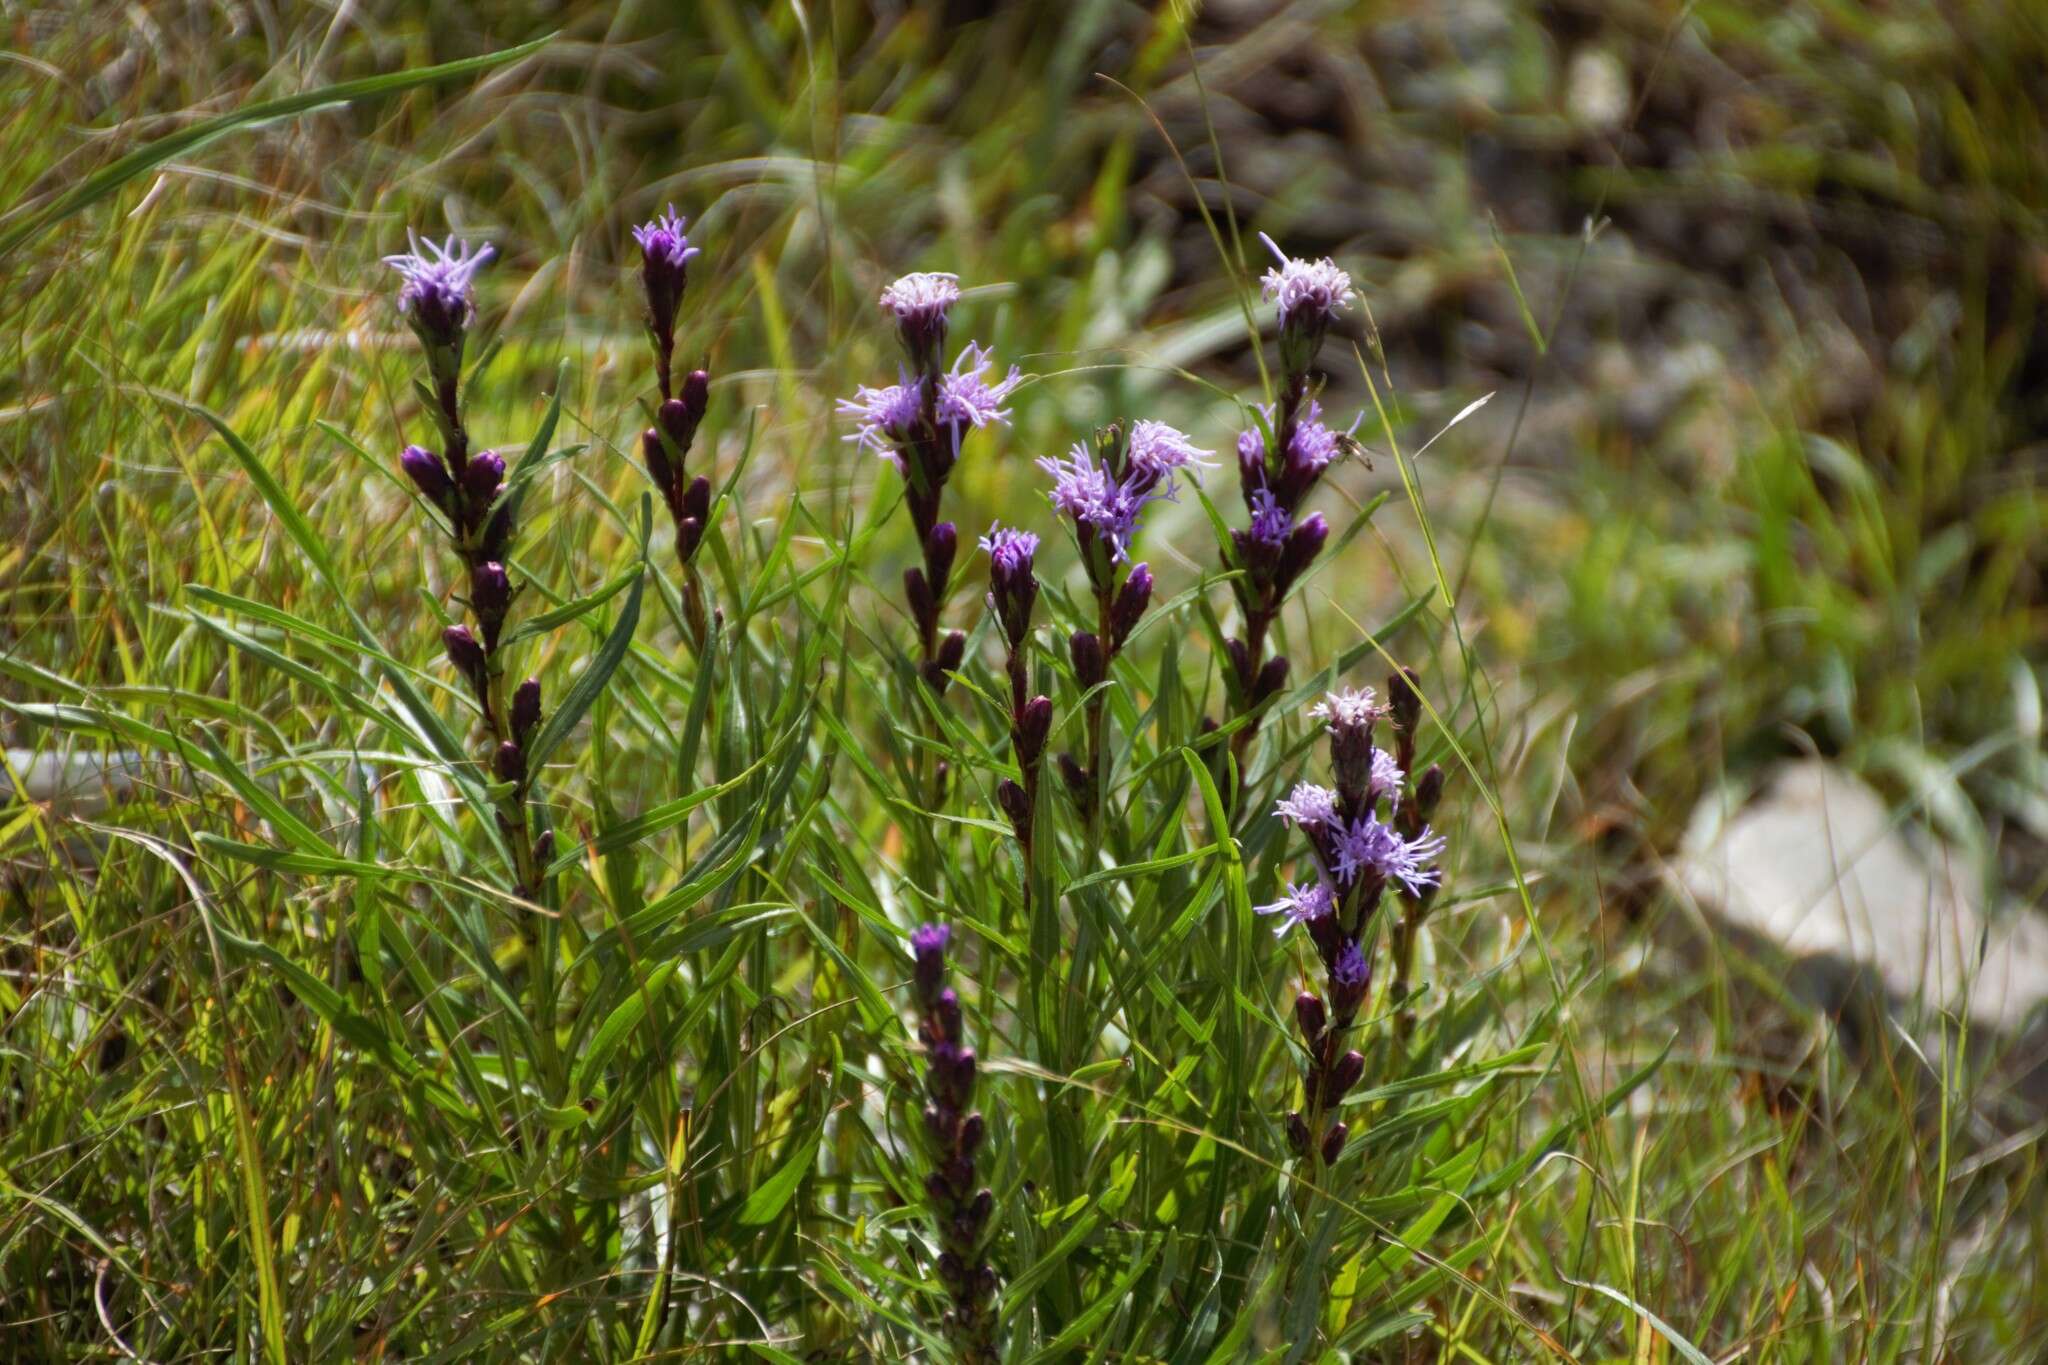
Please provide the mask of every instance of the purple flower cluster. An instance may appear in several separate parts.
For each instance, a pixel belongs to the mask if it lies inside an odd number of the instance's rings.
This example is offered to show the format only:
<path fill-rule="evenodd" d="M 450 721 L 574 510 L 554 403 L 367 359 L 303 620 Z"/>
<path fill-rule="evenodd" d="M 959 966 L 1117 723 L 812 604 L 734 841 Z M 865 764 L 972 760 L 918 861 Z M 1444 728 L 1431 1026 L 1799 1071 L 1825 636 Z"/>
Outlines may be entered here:
<path fill-rule="evenodd" d="M 1069 654 L 1076 683 L 1086 693 L 1107 679 L 1116 657 L 1150 605 L 1155 580 L 1147 564 L 1139 563 L 1122 572 L 1143 509 L 1155 500 L 1174 497 L 1179 475 L 1194 477 L 1210 453 L 1195 446 L 1186 434 L 1158 420 L 1140 419 L 1128 427 L 1114 423 L 1097 430 L 1091 443 L 1076 443 L 1065 460 L 1048 456 L 1037 461 L 1054 479 L 1048 497 L 1056 511 L 1072 524 L 1097 605 L 1097 629 L 1077 631 L 1069 637 Z M 1059 755 L 1059 765 L 1070 795 L 1090 819 L 1098 811 L 1107 777 L 1102 695 L 1096 693 L 1087 703 L 1089 756 L 1085 764 L 1069 752 Z"/>
<path fill-rule="evenodd" d="M 471 451 L 459 386 L 467 329 L 474 317 L 473 282 L 477 270 L 494 254 L 489 246 L 474 248 L 454 237 L 441 245 L 409 235 L 413 251 L 384 258 L 402 277 L 396 305 L 420 337 L 432 379 L 433 415 L 446 447 L 438 452 L 416 444 L 404 447 L 397 462 L 411 484 L 445 517 L 450 541 L 467 572 L 469 621 L 450 625 L 441 634 L 446 657 L 470 690 L 489 734 L 488 769 L 496 781 L 510 785 L 498 808 L 498 823 L 513 851 L 520 896 L 535 897 L 552 845 L 552 832 L 543 827 L 536 835 L 527 805 L 531 779 L 525 750 L 542 717 L 541 685 L 529 677 L 505 699 L 503 647 L 507 620 L 519 591 L 506 568 L 518 518 L 519 494 L 508 490 L 506 461 L 493 450 Z"/>
<path fill-rule="evenodd" d="M 659 387 L 664 401 L 672 396 L 670 388 L 675 325 L 688 278 L 687 263 L 702 252 L 690 243 L 685 231 L 687 220 L 677 215 L 672 203 L 665 213 L 633 229 L 633 238 L 641 250 L 643 287 L 648 309 L 648 326 L 656 347 Z"/>
<path fill-rule="evenodd" d="M 1307 1052 L 1303 1108 L 1287 1115 L 1286 1128 L 1297 1156 L 1317 1152 L 1326 1166 L 1340 1157 L 1348 1130 L 1344 1122 L 1325 1122 L 1363 1073 L 1363 1055 L 1343 1041 L 1369 993 L 1372 974 L 1371 939 L 1376 912 L 1390 891 L 1406 903 L 1395 933 L 1397 991 L 1405 997 L 1412 941 L 1400 936 L 1418 924 L 1442 878 L 1438 862 L 1447 845 L 1425 823 L 1442 791 L 1442 770 L 1432 767 L 1411 790 L 1408 779 L 1421 707 L 1410 678 L 1401 673 L 1390 684 L 1391 705 L 1382 705 L 1372 689 L 1336 691 L 1310 710 L 1311 717 L 1325 721 L 1336 787 L 1301 782 L 1274 807 L 1276 816 L 1306 837 L 1317 875 L 1312 881 L 1293 884 L 1273 903 L 1255 907 L 1256 913 L 1280 916 L 1279 934 L 1298 923 L 1306 930 L 1324 967 L 1328 1000 L 1305 989 L 1296 1001 L 1297 1020 Z M 1374 726 L 1391 714 L 1396 732 L 1396 752 L 1390 753 L 1373 745 Z"/>
<path fill-rule="evenodd" d="M 996 1276 L 985 1256 L 984 1239 L 994 1207 L 993 1193 L 978 1182 L 976 1159 L 987 1130 L 982 1114 L 970 1111 L 976 1080 L 976 1053 L 967 1045 L 958 994 L 947 984 L 946 952 L 952 935 L 949 925 L 926 923 L 912 932 L 913 982 L 920 1015 L 918 1035 L 926 1056 L 926 1102 L 921 1117 L 932 1166 L 925 1182 L 941 1250 L 936 1267 L 951 1304 L 946 1324 L 960 1360 L 994 1362 Z"/>
<path fill-rule="evenodd" d="M 953 523 L 938 520 L 942 495 L 969 432 L 1010 421 L 1007 402 L 1026 377 L 1013 365 L 1001 379 L 991 379 L 997 365 L 988 349 L 971 340 L 961 348 L 949 370 L 940 368 L 952 308 L 961 297 L 957 277 L 938 272 L 917 272 L 900 277 L 880 292 L 878 305 L 895 320 L 906 363 L 894 385 L 862 386 L 836 406 L 855 428 L 847 439 L 890 460 L 906 482 L 906 500 L 924 562 L 905 571 L 904 588 L 919 640 L 919 672 L 928 686 L 941 695 L 964 658 L 965 634 L 956 630 L 941 634 L 940 621 L 949 592 L 958 536 Z"/>
<path fill-rule="evenodd" d="M 1248 721 L 1233 737 L 1230 750 L 1237 762 L 1239 790 L 1262 707 L 1283 688 L 1289 669 L 1285 656 L 1266 657 L 1267 637 L 1290 590 L 1320 554 L 1328 539 L 1330 526 L 1320 512 L 1303 513 L 1303 505 L 1328 468 L 1355 445 L 1349 432 L 1331 428 L 1312 394 L 1314 362 L 1330 324 L 1354 297 L 1349 276 L 1328 259 L 1313 262 L 1290 258 L 1266 237 L 1280 264 L 1264 276 L 1265 295 L 1277 304 L 1281 336 L 1282 383 L 1277 403 L 1257 408 L 1257 423 L 1239 435 L 1236 452 L 1247 525 L 1232 532 L 1233 567 L 1242 572 L 1231 582 L 1244 622 L 1242 634 L 1225 641 L 1231 665 L 1227 679 L 1234 709 Z"/>

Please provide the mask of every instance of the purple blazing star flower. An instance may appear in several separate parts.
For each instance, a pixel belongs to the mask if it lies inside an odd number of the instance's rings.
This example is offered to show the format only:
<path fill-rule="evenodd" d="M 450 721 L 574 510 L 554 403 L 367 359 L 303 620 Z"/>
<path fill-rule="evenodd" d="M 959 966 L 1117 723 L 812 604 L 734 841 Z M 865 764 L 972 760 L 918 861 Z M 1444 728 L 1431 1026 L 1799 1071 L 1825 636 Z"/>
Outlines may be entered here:
<path fill-rule="evenodd" d="M 906 351 L 921 374 L 938 370 L 940 353 L 947 332 L 949 309 L 961 297 L 956 275 L 938 272 L 915 272 L 899 278 L 882 291 L 878 301 L 881 307 L 894 315 Z"/>
<path fill-rule="evenodd" d="M 1368 798 L 1375 801 L 1383 797 L 1388 800 L 1390 810 L 1398 809 L 1402 787 L 1405 775 L 1394 755 L 1386 750 L 1375 747 L 1373 754 Z"/>
<path fill-rule="evenodd" d="M 1036 463 L 1054 477 L 1055 485 L 1048 496 L 1057 511 L 1073 520 L 1078 528 L 1098 538 L 1109 546 L 1113 561 L 1125 560 L 1142 508 L 1158 494 L 1135 489 L 1112 478 L 1084 443 L 1075 443 L 1065 461 L 1053 457 L 1041 457 Z"/>
<path fill-rule="evenodd" d="M 1357 942 L 1348 942 L 1340 952 L 1330 969 L 1331 980 L 1340 992 L 1355 991 L 1361 993 L 1369 981 L 1371 973 L 1370 963 Z"/>
<path fill-rule="evenodd" d="M 1363 872 L 1372 871 L 1385 880 L 1402 882 L 1411 895 L 1419 895 L 1424 887 L 1436 885 L 1441 873 L 1429 864 L 1443 851 L 1446 842 L 1426 829 L 1415 840 L 1404 840 L 1396 831 L 1369 815 L 1355 822 L 1337 838 L 1335 876 L 1348 886 Z"/>
<path fill-rule="evenodd" d="M 1292 525 L 1291 518 L 1271 491 L 1260 487 L 1252 493 L 1252 514 L 1248 533 L 1252 541 L 1268 548 L 1277 549 L 1284 543 Z"/>
<path fill-rule="evenodd" d="M 991 385 L 985 377 L 994 365 L 989 350 L 970 341 L 961 351 L 950 371 L 941 376 L 935 414 L 939 423 L 951 427 L 956 450 L 961 435 L 966 428 L 979 428 L 995 423 L 1008 423 L 1010 413 L 1002 404 L 1022 383 L 1024 377 L 1016 366 L 1011 366 L 1005 378 Z"/>
<path fill-rule="evenodd" d="M 894 315 L 899 323 L 928 326 L 935 322 L 942 328 L 948 312 L 961 295 L 957 275 L 943 272 L 913 272 L 899 278 L 884 289 L 879 297 L 879 305 Z"/>
<path fill-rule="evenodd" d="M 1340 434 L 1323 422 L 1320 404 L 1310 399 L 1290 438 L 1288 448 L 1288 461 L 1291 468 L 1310 474 L 1318 473 L 1329 465 L 1342 450 Z"/>
<path fill-rule="evenodd" d="M 990 532 L 978 541 L 979 548 L 990 554 L 997 568 L 1006 573 L 1029 572 L 1040 538 L 1034 533 L 992 524 Z"/>
<path fill-rule="evenodd" d="M 856 432 L 846 439 L 900 464 L 895 447 L 908 439 L 921 413 L 918 387 L 904 375 L 903 382 L 885 387 L 859 386 L 853 398 L 839 400 L 837 406 L 840 415 L 856 420 Z"/>
<path fill-rule="evenodd" d="M 1283 936 L 1287 929 L 1298 923 L 1304 923 L 1335 913 L 1335 895 L 1324 882 L 1290 884 L 1284 896 L 1272 903 L 1253 907 L 1255 915 L 1276 914 L 1283 916 L 1274 931 L 1276 937 Z"/>
<path fill-rule="evenodd" d="M 1165 423 L 1141 418 L 1133 424 L 1128 445 L 1129 468 L 1132 475 L 1153 481 L 1166 480 L 1176 471 L 1193 468 L 1212 467 L 1211 451 L 1195 447 L 1188 435 Z"/>
<path fill-rule="evenodd" d="M 1269 269 L 1261 280 L 1264 297 L 1278 301 L 1278 315 L 1283 328 L 1297 321 L 1318 329 L 1351 303 L 1354 293 L 1349 275 L 1328 257 L 1313 261 L 1288 257 L 1268 235 L 1261 233 L 1261 238 L 1279 261 L 1277 268 Z"/>
<path fill-rule="evenodd" d="M 1370 687 L 1327 693 L 1325 699 L 1311 707 L 1308 714 L 1311 718 L 1324 720 L 1332 731 L 1340 728 L 1356 728 L 1374 723 L 1386 714 L 1387 708 L 1379 702 L 1376 692 Z"/>
<path fill-rule="evenodd" d="M 633 229 L 633 237 L 642 250 L 644 258 L 649 267 L 659 263 L 678 271 L 686 267 L 688 260 L 701 253 L 700 249 L 691 245 L 684 231 L 688 219 L 678 216 L 671 202 L 665 213 Z"/>
<path fill-rule="evenodd" d="M 494 256 L 494 248 L 488 244 L 472 249 L 469 243 L 451 235 L 444 244 L 422 239 L 408 230 L 411 252 L 383 257 L 384 263 L 399 271 L 403 281 L 398 300 L 399 311 L 439 340 L 451 340 L 474 319 L 473 279 L 480 268 Z"/>
<path fill-rule="evenodd" d="M 1336 823 L 1336 793 L 1330 789 L 1306 782 L 1297 784 L 1288 796 L 1276 804 L 1275 815 L 1303 830 Z"/>

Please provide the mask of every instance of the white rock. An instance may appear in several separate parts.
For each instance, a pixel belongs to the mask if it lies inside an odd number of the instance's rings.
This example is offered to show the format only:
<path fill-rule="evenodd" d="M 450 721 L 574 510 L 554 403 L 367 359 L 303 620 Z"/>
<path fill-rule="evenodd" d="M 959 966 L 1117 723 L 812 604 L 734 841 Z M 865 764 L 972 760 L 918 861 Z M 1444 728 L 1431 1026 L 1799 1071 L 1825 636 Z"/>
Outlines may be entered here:
<path fill-rule="evenodd" d="M 1877 794 L 1852 776 L 1818 760 L 1780 767 L 1760 796 L 1733 812 L 1728 797 L 1711 793 L 1696 809 L 1670 875 L 1709 915 L 1782 946 L 1793 957 L 1827 956 L 1868 967 L 1895 997 L 1967 1015 L 1972 1024 L 2013 1034 L 2048 996 L 2048 921 L 2029 909 L 1985 921 L 1971 873 L 1960 854 L 1936 845 L 1926 854 L 1910 843 Z"/>

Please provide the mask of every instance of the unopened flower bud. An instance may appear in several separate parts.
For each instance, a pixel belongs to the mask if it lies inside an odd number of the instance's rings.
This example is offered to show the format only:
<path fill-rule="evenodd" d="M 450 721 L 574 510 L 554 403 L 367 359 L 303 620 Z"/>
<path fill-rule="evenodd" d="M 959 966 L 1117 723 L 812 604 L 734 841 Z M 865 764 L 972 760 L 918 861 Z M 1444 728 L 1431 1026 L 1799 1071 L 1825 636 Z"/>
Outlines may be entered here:
<path fill-rule="evenodd" d="M 1071 635 L 1069 642 L 1071 660 L 1079 687 L 1085 691 L 1104 681 L 1106 674 L 1106 661 L 1100 640 L 1093 632 L 1077 631 Z"/>
<path fill-rule="evenodd" d="M 1290 1146 L 1297 1156 L 1305 1156 L 1310 1149 L 1311 1135 L 1303 1116 L 1297 1111 L 1288 1113 L 1286 1121 L 1286 1130 Z"/>
<path fill-rule="evenodd" d="M 1143 615 L 1152 597 L 1154 580 L 1148 564 L 1140 563 L 1133 567 L 1112 603 L 1111 614 L 1111 652 L 1119 651 Z"/>
<path fill-rule="evenodd" d="M 473 570 L 471 580 L 471 604 L 482 628 L 486 651 L 494 652 L 498 647 L 503 624 L 513 596 L 512 583 L 503 565 L 493 560 L 484 562 Z"/>
<path fill-rule="evenodd" d="M 524 751 L 517 743 L 506 741 L 498 746 L 493 759 L 494 773 L 501 782 L 522 783 L 526 775 L 526 761 Z"/>
<path fill-rule="evenodd" d="M 678 515 L 678 492 L 674 466 L 668 455 L 661 433 L 652 426 L 644 430 L 641 442 L 644 461 L 651 479 L 673 517 Z"/>
<path fill-rule="evenodd" d="M 912 932 L 910 941 L 915 963 L 915 979 L 920 996 L 929 1001 L 935 1000 L 942 985 L 945 972 L 945 956 L 951 935 L 950 925 L 940 923 L 925 923 Z"/>
<path fill-rule="evenodd" d="M 488 662 L 486 652 L 467 625 L 453 625 L 443 631 L 444 648 L 451 662 L 479 694 L 483 693 L 488 677 Z"/>
<path fill-rule="evenodd" d="M 523 745 L 541 720 L 542 692 L 538 678 L 529 677 L 516 688 L 511 702 L 510 717 L 514 738 Z"/>
<path fill-rule="evenodd" d="M 689 372 L 683 382 L 679 399 L 695 424 L 700 424 L 708 411 L 708 391 L 709 373 L 701 368 Z"/>
<path fill-rule="evenodd" d="M 958 1138 L 959 1155 L 966 1160 L 972 1161 L 980 1145 L 985 1133 L 985 1120 L 980 1112 L 969 1114 L 960 1126 Z"/>
<path fill-rule="evenodd" d="M 709 479 L 700 475 L 691 480 L 681 494 L 680 507 L 683 516 L 694 518 L 702 522 L 708 522 L 711 497 L 711 487 Z"/>
<path fill-rule="evenodd" d="M 672 398 L 663 402 L 657 411 L 657 418 L 662 431 L 667 437 L 677 456 L 686 456 L 691 448 L 702 414 L 701 409 L 695 410 L 683 398 Z"/>
<path fill-rule="evenodd" d="M 942 598 L 947 592 L 951 569 L 957 553 L 957 530 L 952 522 L 940 522 L 933 526 L 924 541 L 925 570 L 934 595 Z"/>
<path fill-rule="evenodd" d="M 1389 710 L 1395 729 L 1412 736 L 1418 725 L 1421 712 L 1421 700 L 1416 687 L 1417 676 L 1413 668 L 1404 668 L 1389 676 L 1387 692 Z"/>
<path fill-rule="evenodd" d="M 1242 639 L 1232 637 L 1225 640 L 1225 649 L 1231 663 L 1233 676 L 1239 688 L 1247 694 L 1251 692 L 1255 680 L 1253 671 L 1254 667 L 1248 648 Z"/>
<path fill-rule="evenodd" d="M 1048 697 L 1041 695 L 1032 698 L 1017 716 L 1013 730 L 1013 741 L 1019 766 L 1028 770 L 1036 766 L 1042 754 L 1053 718 L 1053 705 Z"/>
<path fill-rule="evenodd" d="M 1320 1038 L 1326 1025 L 1326 1013 L 1322 1000 L 1312 992 L 1304 991 L 1297 995 L 1295 1005 L 1296 1019 L 1304 1040 L 1313 1046 Z"/>
<path fill-rule="evenodd" d="M 963 632 L 955 630 L 947 633 L 940 641 L 935 656 L 927 667 L 925 675 L 928 683 L 937 691 L 943 691 L 949 682 L 948 675 L 960 669 L 964 659 L 965 637 Z"/>
<path fill-rule="evenodd" d="M 505 474 L 505 461 L 495 451 L 485 450 L 470 456 L 461 476 L 464 495 L 473 522 L 482 518 L 498 496 Z"/>
<path fill-rule="evenodd" d="M 1254 706 L 1276 694 L 1284 685 L 1289 674 L 1290 664 L 1287 656 L 1277 655 L 1262 665 L 1252 691 L 1252 702 Z"/>
<path fill-rule="evenodd" d="M 541 865 L 543 869 L 553 860 L 555 848 L 555 838 L 552 828 L 542 831 L 534 843 L 534 857 L 537 864 Z"/>
<path fill-rule="evenodd" d="M 501 560 L 505 557 L 515 530 L 514 511 L 515 499 L 508 498 L 499 501 L 489 517 L 479 543 L 479 552 L 487 559 Z"/>
<path fill-rule="evenodd" d="M 1028 795 L 1023 787 L 1014 780 L 1006 777 L 999 781 L 996 791 L 997 801 L 1019 838 L 1023 838 L 1030 824 L 1032 814 Z"/>
<path fill-rule="evenodd" d="M 445 463 L 439 455 L 416 445 L 407 445 L 401 453 L 400 463 L 403 470 L 427 500 L 445 510 L 452 483 Z"/>
<path fill-rule="evenodd" d="M 1423 774 L 1416 784 L 1413 804 L 1417 819 L 1425 825 L 1433 814 L 1442 796 L 1445 783 L 1445 774 L 1440 765 L 1432 764 Z"/>
<path fill-rule="evenodd" d="M 1063 782 L 1077 801 L 1086 799 L 1088 795 L 1088 773 L 1071 752 L 1062 751 L 1056 761 Z"/>
<path fill-rule="evenodd" d="M 937 606 L 923 569 L 913 566 L 903 572 L 903 583 L 906 599 L 910 607 L 913 620 L 921 634 L 930 628 L 937 615 Z"/>
<path fill-rule="evenodd" d="M 1319 511 L 1307 516 L 1294 526 L 1283 543 L 1274 573 L 1277 590 L 1284 592 L 1313 562 L 1323 549 L 1329 534 L 1328 522 Z"/>
<path fill-rule="evenodd" d="M 1348 1126 L 1342 1122 L 1337 1122 L 1326 1132 L 1321 1147 L 1321 1157 L 1324 1165 L 1335 1165 L 1342 1153 L 1348 1133 Z"/>
<path fill-rule="evenodd" d="M 1323 1090 L 1323 1103 L 1327 1106 L 1340 1100 L 1362 1077 L 1365 1060 L 1360 1052 L 1353 1050 L 1346 1052 L 1330 1069 L 1325 1079 Z"/>

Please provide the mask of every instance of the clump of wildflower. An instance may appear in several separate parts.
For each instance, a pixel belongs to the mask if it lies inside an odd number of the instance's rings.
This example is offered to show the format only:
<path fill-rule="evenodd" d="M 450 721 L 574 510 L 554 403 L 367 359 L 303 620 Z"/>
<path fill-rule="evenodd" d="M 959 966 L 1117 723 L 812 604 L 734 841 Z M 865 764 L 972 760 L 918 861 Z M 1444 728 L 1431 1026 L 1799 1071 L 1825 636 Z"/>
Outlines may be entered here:
<path fill-rule="evenodd" d="M 954 523 L 939 520 L 942 495 L 968 432 L 1009 422 L 1008 401 L 1025 378 L 1013 365 L 1001 379 L 991 378 L 997 365 L 988 349 L 969 340 L 949 368 L 942 368 L 951 310 L 960 297 L 957 276 L 938 272 L 915 272 L 895 280 L 880 293 L 878 305 L 895 319 L 906 362 L 894 385 L 860 386 L 851 398 L 839 400 L 838 411 L 855 425 L 849 440 L 890 460 L 906 482 L 906 501 L 924 562 L 905 571 L 904 590 L 919 640 L 919 674 L 934 691 L 942 694 L 964 658 L 964 633 L 940 630 L 958 542 Z"/>
<path fill-rule="evenodd" d="M 1068 643 L 1076 683 L 1085 691 L 1106 680 L 1116 657 L 1150 604 L 1155 580 L 1147 563 L 1124 568 L 1144 508 L 1156 500 L 1174 498 L 1179 476 L 1203 467 L 1210 452 L 1197 448 L 1186 434 L 1162 422 L 1142 418 L 1128 427 L 1114 423 L 1097 430 L 1091 442 L 1075 444 L 1065 459 L 1044 456 L 1037 463 L 1054 478 L 1048 500 L 1073 528 L 1097 606 L 1097 630 L 1075 632 Z M 1069 753 L 1058 760 L 1068 788 L 1086 815 L 1097 808 L 1104 779 L 1103 699 L 1098 693 L 1087 702 L 1090 753 L 1085 765 Z"/>
<path fill-rule="evenodd" d="M 985 1255 L 985 1237 L 994 1205 L 992 1191 L 979 1185 L 975 1163 L 987 1128 L 979 1111 L 970 1111 L 976 1079 L 976 1054 L 966 1043 L 962 1014 L 956 993 L 946 982 L 950 925 L 927 923 L 912 932 L 913 980 L 919 1011 L 918 1035 L 926 1054 L 926 1103 L 922 1113 L 923 1129 L 932 1165 L 925 1182 L 940 1248 L 936 1270 L 951 1303 L 945 1324 L 961 1361 L 993 1362 L 997 1278 Z"/>
<path fill-rule="evenodd" d="M 710 520 L 711 482 L 705 475 L 689 476 L 685 462 L 708 409 L 710 375 L 703 367 L 688 371 L 676 393 L 673 383 L 676 328 L 688 280 L 688 261 L 702 253 L 685 235 L 686 222 L 670 204 L 665 213 L 633 228 L 633 237 L 641 252 L 641 276 L 649 334 L 655 353 L 657 386 L 660 397 L 655 424 L 642 431 L 642 459 L 674 525 L 677 557 L 683 570 L 685 619 L 697 648 L 703 648 L 709 640 L 711 626 L 702 579 L 693 562 Z"/>
<path fill-rule="evenodd" d="M 1331 463 L 1355 447 L 1349 433 L 1331 428 L 1313 394 L 1315 361 L 1331 325 L 1356 297 L 1348 275 L 1327 258 L 1314 261 L 1291 258 L 1261 235 L 1279 262 L 1263 279 L 1265 296 L 1276 304 L 1280 328 L 1281 382 L 1276 403 L 1258 408 L 1258 423 L 1240 434 L 1236 451 L 1247 524 L 1232 533 L 1230 566 L 1240 571 L 1231 583 L 1243 620 L 1242 633 L 1227 640 L 1227 687 L 1233 707 L 1246 721 L 1231 741 L 1240 787 L 1261 711 L 1285 684 L 1289 666 L 1284 655 L 1267 656 L 1267 637 L 1288 593 L 1328 543 L 1329 527 L 1321 512 L 1304 513 L 1303 505 Z"/>
<path fill-rule="evenodd" d="M 1377 911 L 1390 892 L 1402 903 L 1393 929 L 1396 1003 L 1403 1006 L 1401 1029 L 1409 1027 L 1405 1010 L 1415 933 L 1439 885 L 1445 841 L 1426 824 L 1442 791 L 1442 772 L 1435 766 L 1411 787 L 1408 774 L 1421 707 L 1405 672 L 1390 682 L 1391 704 L 1383 705 L 1371 688 L 1333 692 L 1309 712 L 1325 723 L 1336 787 L 1302 782 L 1276 804 L 1274 815 L 1306 837 L 1316 876 L 1256 912 L 1280 916 L 1278 933 L 1300 924 L 1311 939 L 1324 970 L 1326 998 L 1306 989 L 1297 997 L 1296 1016 L 1306 1053 L 1302 1106 L 1285 1119 L 1290 1142 L 1298 1156 L 1317 1154 L 1325 1165 L 1338 1161 L 1348 1132 L 1343 1122 L 1325 1123 L 1363 1073 L 1363 1055 L 1348 1045 L 1348 1033 L 1370 991 Z M 1374 747 L 1374 728 L 1391 715 L 1396 729 L 1395 753 Z"/>
<path fill-rule="evenodd" d="M 508 699 L 505 695 L 506 624 L 520 591 L 506 567 L 517 526 L 519 495 L 508 489 L 506 463 L 494 450 L 471 451 L 471 437 L 463 418 L 460 376 L 467 331 L 474 317 L 473 281 L 477 270 L 493 256 L 490 246 L 474 248 L 455 237 L 440 245 L 409 234 L 411 252 L 384 258 L 402 277 L 396 306 L 412 325 L 426 353 L 435 420 L 444 442 L 442 452 L 407 444 L 397 460 L 408 480 L 445 519 L 450 543 L 467 570 L 466 604 L 471 620 L 444 629 L 443 650 L 473 697 L 486 729 L 483 765 L 505 789 L 497 804 L 497 823 L 513 854 L 519 896 L 538 897 L 553 838 L 531 800 L 532 774 L 525 749 L 541 718 L 541 684 L 530 677 Z"/>

